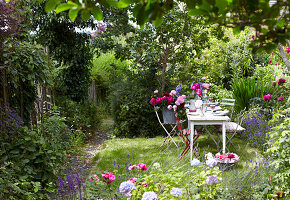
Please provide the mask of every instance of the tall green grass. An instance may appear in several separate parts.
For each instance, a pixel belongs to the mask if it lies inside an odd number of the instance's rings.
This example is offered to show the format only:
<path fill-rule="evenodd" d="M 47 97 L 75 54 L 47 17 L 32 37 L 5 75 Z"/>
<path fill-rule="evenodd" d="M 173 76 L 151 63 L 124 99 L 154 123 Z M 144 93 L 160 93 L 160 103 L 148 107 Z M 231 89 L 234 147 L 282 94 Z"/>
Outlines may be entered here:
<path fill-rule="evenodd" d="M 248 77 L 246 78 L 238 78 L 233 80 L 232 86 L 233 96 L 236 101 L 235 102 L 235 112 L 239 112 L 245 108 L 248 109 L 250 106 L 251 100 L 254 98 L 263 98 L 266 94 L 271 93 L 273 94 L 274 89 L 271 85 L 271 83 L 267 84 L 266 84 L 261 80 L 254 80 L 256 79 L 252 77 Z"/>

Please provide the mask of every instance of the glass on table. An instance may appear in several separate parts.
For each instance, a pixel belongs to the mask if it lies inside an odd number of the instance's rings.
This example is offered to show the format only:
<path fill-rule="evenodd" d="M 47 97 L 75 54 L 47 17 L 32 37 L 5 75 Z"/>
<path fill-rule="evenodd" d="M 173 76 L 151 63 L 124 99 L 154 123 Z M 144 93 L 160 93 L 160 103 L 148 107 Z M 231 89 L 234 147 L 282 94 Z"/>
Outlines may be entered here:
<path fill-rule="evenodd" d="M 211 97 L 208 98 L 210 104 L 214 103 L 213 102 L 213 98 Z"/>

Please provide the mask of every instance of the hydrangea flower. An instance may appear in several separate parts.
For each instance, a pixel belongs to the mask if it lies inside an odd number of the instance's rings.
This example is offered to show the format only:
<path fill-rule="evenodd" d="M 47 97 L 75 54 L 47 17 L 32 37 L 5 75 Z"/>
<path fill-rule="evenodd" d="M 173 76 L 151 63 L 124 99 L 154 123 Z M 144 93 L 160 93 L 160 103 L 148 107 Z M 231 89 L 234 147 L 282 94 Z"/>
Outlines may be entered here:
<path fill-rule="evenodd" d="M 181 195 L 182 194 L 182 190 L 179 188 L 173 187 L 170 193 L 172 195 L 175 197 L 177 197 Z"/>
<path fill-rule="evenodd" d="M 217 163 L 216 159 L 212 159 L 214 158 L 207 160 L 206 163 L 208 166 L 213 167 L 213 166 L 217 165 Z"/>
<path fill-rule="evenodd" d="M 200 161 L 198 159 L 194 158 L 191 162 L 192 167 L 193 166 L 196 166 L 200 164 Z"/>
<path fill-rule="evenodd" d="M 208 177 L 207 177 L 206 181 L 209 185 L 214 183 L 218 183 L 218 177 L 217 177 L 213 175 Z"/>
<path fill-rule="evenodd" d="M 132 182 L 130 181 L 125 181 L 127 182 L 122 182 L 120 185 L 119 189 L 120 193 L 124 194 L 126 197 L 130 197 L 131 195 L 131 191 L 136 188 Z"/>
<path fill-rule="evenodd" d="M 160 164 L 158 163 L 154 163 L 153 166 L 154 167 L 157 169 L 158 168 L 160 168 Z"/>
<path fill-rule="evenodd" d="M 154 200 L 158 198 L 157 194 L 155 192 L 151 191 L 147 192 L 146 191 L 143 195 L 141 200 Z"/>

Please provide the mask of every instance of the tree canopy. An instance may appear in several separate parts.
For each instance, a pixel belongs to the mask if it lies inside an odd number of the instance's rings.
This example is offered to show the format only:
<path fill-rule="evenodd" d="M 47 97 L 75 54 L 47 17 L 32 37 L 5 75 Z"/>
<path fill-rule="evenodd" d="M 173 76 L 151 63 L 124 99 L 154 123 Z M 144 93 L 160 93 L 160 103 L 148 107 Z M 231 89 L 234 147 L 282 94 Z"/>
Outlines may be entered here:
<path fill-rule="evenodd" d="M 162 16 L 167 15 L 168 11 L 173 9 L 175 2 L 186 5 L 189 11 L 189 15 L 194 16 L 203 16 L 208 23 L 220 24 L 219 25 L 233 28 L 235 33 L 238 33 L 248 25 L 256 29 L 256 39 L 253 46 L 263 49 L 271 50 L 276 47 L 278 42 L 279 43 L 285 44 L 290 35 L 290 30 L 289 21 L 290 17 L 289 6 L 289 1 L 283 0 L 271 1 L 247 0 L 175 0 L 121 0 L 117 1 L 111 0 L 90 0 L 86 1 L 74 0 L 65 1 L 57 0 L 47 0 L 45 7 L 46 12 L 50 12 L 54 10 L 58 13 L 65 11 L 69 11 L 69 17 L 72 22 L 79 16 L 84 20 L 89 20 L 91 15 L 97 20 L 102 20 L 103 16 L 101 7 L 113 7 L 121 9 L 128 7 L 133 7 L 133 15 L 140 26 L 144 26 L 146 22 L 151 22 L 158 26 L 162 23 Z"/>

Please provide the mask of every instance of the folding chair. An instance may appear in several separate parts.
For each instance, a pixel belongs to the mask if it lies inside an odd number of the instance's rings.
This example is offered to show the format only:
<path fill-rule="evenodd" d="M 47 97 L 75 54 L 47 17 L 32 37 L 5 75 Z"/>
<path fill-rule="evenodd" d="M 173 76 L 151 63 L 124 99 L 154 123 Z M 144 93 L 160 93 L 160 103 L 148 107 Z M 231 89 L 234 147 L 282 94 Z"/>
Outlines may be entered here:
<path fill-rule="evenodd" d="M 175 136 L 177 124 L 176 123 L 172 124 L 168 124 L 170 127 L 170 129 L 165 127 L 164 125 L 166 125 L 166 123 L 161 122 L 160 118 L 157 111 L 158 111 L 158 108 L 155 107 L 155 111 L 158 121 L 163 128 L 167 134 L 167 136 L 164 140 L 161 146 L 166 142 L 170 141 L 168 140 L 171 139 L 171 140 L 175 145 L 177 148 L 178 146 L 175 142 L 173 138 L 174 134 Z"/>
<path fill-rule="evenodd" d="M 240 113 L 238 118 L 236 118 L 236 122 L 226 122 L 225 126 L 226 130 L 226 133 L 231 133 L 231 135 L 226 134 L 227 141 L 226 143 L 226 147 L 229 143 L 233 148 L 237 153 L 237 151 L 232 142 L 232 138 L 239 133 L 240 133 L 246 129 L 241 126 L 241 125 L 245 118 L 245 112 L 244 112 L 246 108 L 240 112 Z M 222 130 L 222 127 L 220 126 L 219 125 L 218 129 L 221 133 Z M 228 147 L 227 149 L 229 150 Z"/>
<path fill-rule="evenodd" d="M 179 132 L 178 135 L 181 137 L 185 144 L 185 148 L 182 152 L 180 156 L 180 160 L 184 157 L 189 150 L 190 148 L 190 136 L 191 130 L 189 129 L 182 129 L 180 121 L 178 117 L 178 115 L 176 111 L 175 114 L 177 123 L 177 127 Z M 195 130 L 195 133 L 193 137 L 193 143 L 194 145 L 201 134 L 199 133 Z M 193 152 L 196 158 L 198 158 L 198 157 L 195 152 L 195 147 Z"/>
<path fill-rule="evenodd" d="M 232 115 L 235 104 L 235 99 L 229 99 L 223 98 L 221 103 L 220 104 L 220 105 L 231 106 L 232 108 L 231 113 L 231 117 Z"/>

